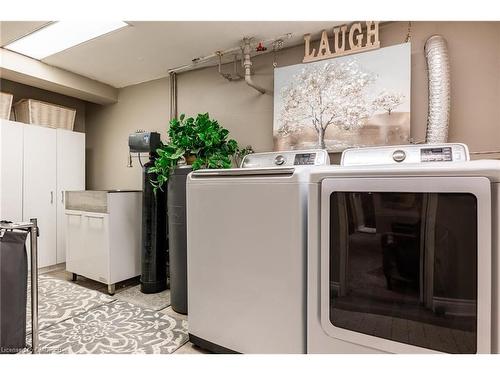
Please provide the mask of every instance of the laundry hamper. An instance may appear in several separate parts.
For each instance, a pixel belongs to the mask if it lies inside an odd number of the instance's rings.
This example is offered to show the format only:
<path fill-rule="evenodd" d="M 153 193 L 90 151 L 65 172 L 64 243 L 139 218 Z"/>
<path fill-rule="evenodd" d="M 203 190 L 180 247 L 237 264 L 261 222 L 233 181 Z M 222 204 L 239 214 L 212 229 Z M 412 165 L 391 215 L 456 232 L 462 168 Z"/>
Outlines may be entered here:
<path fill-rule="evenodd" d="M 28 232 L 5 231 L 0 233 L 0 353 L 16 353 L 22 350 L 26 347 L 26 317 L 27 295 L 27 255 L 25 245 Z"/>

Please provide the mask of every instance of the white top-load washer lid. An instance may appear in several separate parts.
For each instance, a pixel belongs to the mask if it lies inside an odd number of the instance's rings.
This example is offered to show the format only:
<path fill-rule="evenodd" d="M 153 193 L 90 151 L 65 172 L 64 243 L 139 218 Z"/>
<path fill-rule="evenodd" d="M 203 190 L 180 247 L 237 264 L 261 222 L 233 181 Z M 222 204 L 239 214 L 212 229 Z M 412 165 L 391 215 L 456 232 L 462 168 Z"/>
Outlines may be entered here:
<path fill-rule="evenodd" d="M 244 177 L 255 178 L 286 177 L 296 176 L 301 181 L 300 175 L 304 175 L 305 172 L 313 167 L 325 166 L 330 164 L 329 156 L 327 150 L 295 150 L 293 151 L 287 151 L 260 153 L 246 155 L 242 161 L 240 168 L 224 169 L 202 169 L 195 171 L 190 174 L 189 179 L 222 178 Z"/>

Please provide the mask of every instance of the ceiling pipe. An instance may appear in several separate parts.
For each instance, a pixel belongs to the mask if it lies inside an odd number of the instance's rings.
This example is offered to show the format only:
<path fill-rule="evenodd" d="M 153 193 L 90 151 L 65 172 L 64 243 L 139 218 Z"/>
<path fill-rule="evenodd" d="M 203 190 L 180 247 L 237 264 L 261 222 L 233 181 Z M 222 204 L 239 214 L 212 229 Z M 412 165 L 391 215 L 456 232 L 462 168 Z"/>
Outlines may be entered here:
<path fill-rule="evenodd" d="M 208 63 L 215 59 L 220 55 L 226 55 L 241 52 L 241 47 L 237 47 L 222 51 L 218 51 L 212 54 L 205 56 L 200 57 L 193 59 L 191 63 L 173 68 L 168 70 L 169 73 L 178 73 L 187 71 L 203 67 L 203 64 Z"/>
<path fill-rule="evenodd" d="M 251 44 L 251 38 L 244 38 L 244 46 L 235 47 L 224 51 L 218 51 L 209 55 L 193 59 L 191 63 L 168 70 L 170 81 L 170 118 L 172 119 L 177 118 L 177 73 L 183 72 L 203 67 L 204 64 L 209 63 L 216 58 L 219 58 L 219 74 L 223 75 L 221 68 L 222 56 L 225 55 L 231 54 L 235 55 L 235 63 L 237 59 L 236 55 L 246 51 L 245 59 L 242 64 L 245 68 L 245 83 L 263 94 L 267 92 L 273 92 L 260 87 L 253 82 L 251 75 L 251 61 L 250 54 L 253 50 Z M 261 42 L 264 45 L 272 44 L 279 40 L 283 41 L 292 37 L 292 33 L 288 33 L 280 37 L 266 40 Z M 239 75 L 236 69 L 235 70 L 235 74 Z M 232 80 L 238 80 L 235 76 Z M 275 49 L 267 51 L 268 53 Z M 260 54 L 266 53 L 265 51 Z"/>
<path fill-rule="evenodd" d="M 212 54 L 200 57 L 193 59 L 191 63 L 173 68 L 168 70 L 168 73 L 178 73 L 201 68 L 206 64 L 211 62 L 216 59 L 221 55 L 241 54 L 242 50 L 242 46 L 238 46 L 222 51 L 218 51 Z M 285 41 L 291 38 L 293 34 L 288 32 L 287 34 L 274 38 L 261 41 L 262 45 L 271 45 L 277 40 L 281 40 Z M 272 52 L 272 48 L 267 50 L 259 53 L 259 55 L 266 53 Z M 251 37 L 247 39 L 251 41 Z"/>
<path fill-rule="evenodd" d="M 265 89 L 258 85 L 253 82 L 251 74 L 251 68 L 252 64 L 250 55 L 252 51 L 251 40 L 250 38 L 244 38 L 243 43 L 242 50 L 244 59 L 243 62 L 243 66 L 245 70 L 245 81 L 247 85 L 253 88 L 262 94 L 269 93 L 272 92 Z"/>

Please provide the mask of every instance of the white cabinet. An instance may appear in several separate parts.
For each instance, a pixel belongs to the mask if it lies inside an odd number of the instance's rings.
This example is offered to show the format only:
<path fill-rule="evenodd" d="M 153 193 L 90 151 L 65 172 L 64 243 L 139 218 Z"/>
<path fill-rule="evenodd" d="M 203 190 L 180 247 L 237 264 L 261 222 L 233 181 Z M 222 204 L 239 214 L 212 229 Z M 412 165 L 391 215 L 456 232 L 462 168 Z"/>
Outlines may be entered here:
<path fill-rule="evenodd" d="M 65 235 L 64 195 L 65 191 L 76 191 L 85 189 L 85 134 L 70 131 L 62 129 L 57 129 L 57 161 L 56 165 L 57 185 L 57 205 L 57 263 L 65 262 L 66 250 Z"/>
<path fill-rule="evenodd" d="M 57 187 L 56 176 L 56 164 L 57 160 L 56 149 L 56 130 L 37 126 L 24 125 L 23 181 L 23 220 L 37 217 L 40 230 L 38 241 L 39 267 L 43 267 L 56 264 L 57 260 L 56 249 L 57 244 L 56 213 L 56 191 Z"/>
<path fill-rule="evenodd" d="M 93 280 L 108 284 L 110 294 L 114 294 L 114 283 L 140 275 L 142 193 L 138 191 L 83 191 L 81 192 L 67 192 L 66 197 L 66 222 L 67 234 L 66 238 L 67 250 L 66 270 Z"/>
<path fill-rule="evenodd" d="M 14 122 L 4 120 L 0 120 L 0 220 L 22 221 L 23 217 L 22 207 L 23 193 L 23 127 Z"/>
<path fill-rule="evenodd" d="M 81 190 L 85 188 L 85 134 L 59 129 L 55 129 L 9 121 L 0 120 L 0 219 L 16 221 L 27 221 L 31 218 L 37 218 L 40 231 L 40 236 L 38 242 L 39 250 L 39 268 L 65 262 L 64 215 L 64 191 L 73 190 Z"/>

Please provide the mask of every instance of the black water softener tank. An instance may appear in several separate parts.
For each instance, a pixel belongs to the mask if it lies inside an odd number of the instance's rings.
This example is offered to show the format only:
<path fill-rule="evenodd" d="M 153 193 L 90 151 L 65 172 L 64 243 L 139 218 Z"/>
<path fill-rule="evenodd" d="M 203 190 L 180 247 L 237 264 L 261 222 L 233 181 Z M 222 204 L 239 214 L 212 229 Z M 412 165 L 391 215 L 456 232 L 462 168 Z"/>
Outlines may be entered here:
<path fill-rule="evenodd" d="M 157 178 L 156 174 L 148 173 L 148 169 L 152 166 L 157 155 L 156 151 L 161 145 L 160 134 L 155 132 L 138 132 L 129 136 L 129 147 L 131 153 L 149 153 L 149 161 L 143 165 L 143 183 L 142 228 L 141 271 L 141 292 L 146 294 L 157 293 L 167 289 L 168 236 L 167 231 L 167 195 L 166 191 L 158 190 L 155 195 L 151 181 Z"/>

